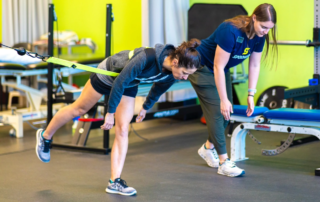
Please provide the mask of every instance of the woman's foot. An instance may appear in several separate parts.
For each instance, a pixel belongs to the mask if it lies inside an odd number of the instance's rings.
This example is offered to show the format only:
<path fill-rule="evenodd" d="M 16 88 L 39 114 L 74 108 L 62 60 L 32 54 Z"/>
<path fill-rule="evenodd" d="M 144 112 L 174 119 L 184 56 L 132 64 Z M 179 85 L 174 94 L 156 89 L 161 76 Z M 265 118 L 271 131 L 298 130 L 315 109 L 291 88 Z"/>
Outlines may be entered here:
<path fill-rule="evenodd" d="M 214 149 L 216 148 L 211 149 L 207 149 L 205 146 L 205 144 L 203 144 L 198 151 L 198 154 L 207 162 L 208 166 L 215 168 L 218 168 L 219 166 L 219 158 L 216 150 Z"/>
<path fill-rule="evenodd" d="M 35 150 L 38 158 L 43 162 L 48 163 L 50 160 L 50 147 L 52 140 L 46 140 L 42 135 L 44 131 L 43 129 L 38 129 L 36 135 L 36 143 Z"/>
<path fill-rule="evenodd" d="M 221 175 L 225 175 L 231 177 L 237 177 L 241 176 L 245 174 L 245 172 L 244 170 L 237 167 L 234 162 L 233 162 L 228 159 L 226 159 L 221 165 L 219 162 L 219 166 L 218 171 L 217 173 Z"/>
<path fill-rule="evenodd" d="M 136 194 L 137 192 L 134 188 L 130 187 L 127 186 L 126 181 L 125 181 L 122 179 L 118 178 L 113 181 L 109 180 L 109 184 L 107 188 L 106 187 L 106 192 L 109 193 L 114 194 L 118 194 L 127 196 L 131 196 Z"/>

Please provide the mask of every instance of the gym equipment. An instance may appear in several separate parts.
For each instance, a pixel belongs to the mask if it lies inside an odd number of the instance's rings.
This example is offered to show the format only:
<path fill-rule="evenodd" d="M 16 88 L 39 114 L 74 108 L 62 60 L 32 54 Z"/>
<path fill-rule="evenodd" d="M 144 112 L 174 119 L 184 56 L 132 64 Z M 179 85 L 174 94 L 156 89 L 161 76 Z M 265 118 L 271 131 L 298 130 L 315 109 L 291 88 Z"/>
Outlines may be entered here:
<path fill-rule="evenodd" d="M 319 59 L 320 57 L 320 18 L 319 20 L 320 12 L 320 5 L 317 0 L 315 0 L 314 3 L 314 20 L 313 37 L 313 41 L 309 40 L 303 41 L 277 41 L 277 44 L 282 45 L 303 45 L 309 47 L 314 47 L 314 58 L 315 56 L 314 65 L 314 72 L 312 81 L 310 86 L 306 87 L 293 89 L 285 90 L 284 94 L 284 98 L 287 99 L 292 98 L 295 100 L 312 105 L 315 108 L 320 108 L 320 96 L 319 79 L 320 71 L 319 67 L 320 63 Z M 314 85 L 317 83 L 319 85 Z"/>
<path fill-rule="evenodd" d="M 232 134 L 231 139 L 231 161 L 240 161 L 248 159 L 246 156 L 245 146 L 245 139 L 250 130 L 288 133 L 289 135 L 288 139 L 279 147 L 275 149 L 271 150 L 262 150 L 262 155 L 272 156 L 277 155 L 283 152 L 288 149 L 291 143 L 293 142 L 295 134 L 303 134 L 315 136 L 319 141 L 320 137 L 320 110 L 300 109 L 286 108 L 282 108 L 270 110 L 264 107 L 263 108 L 257 107 L 255 109 L 255 113 L 250 117 L 246 117 L 246 110 L 247 106 L 234 105 L 234 112 L 231 116 L 231 121 L 242 123 L 236 127 Z"/>
<path fill-rule="evenodd" d="M 0 112 L 0 123 L 3 125 L 12 125 L 14 133 L 17 138 L 23 137 L 23 122 L 26 121 L 42 118 L 46 118 L 47 112 L 47 106 L 41 105 L 41 102 L 45 95 L 38 90 L 25 85 L 21 83 L 21 78 L 28 76 L 36 76 L 36 82 L 47 82 L 47 78 L 42 78 L 39 76 L 48 74 L 47 66 L 41 63 L 37 64 L 33 64 L 26 67 L 21 65 L 6 63 L 1 63 L 0 68 L 1 86 L 10 87 L 18 90 L 23 91 L 29 104 L 28 108 L 9 110 Z M 55 69 L 54 74 L 60 74 L 64 76 L 68 76 L 85 71 L 77 69 L 72 69 L 64 67 L 59 70 Z M 53 114 L 65 105 L 63 104 L 55 103 L 53 106 Z M 68 91 L 76 89 L 70 85 L 60 82 L 60 85 Z M 16 78 L 16 82 L 10 82 L 5 79 L 6 76 L 12 76 Z M 53 79 L 53 83 L 58 83 L 55 76 Z M 92 64 L 92 66 L 96 66 L 97 64 Z"/>
<path fill-rule="evenodd" d="M 14 50 L 17 51 L 18 54 L 22 56 L 25 55 L 27 55 L 33 58 L 37 58 L 42 60 L 42 61 L 54 64 L 56 64 L 60 65 L 64 67 L 68 67 L 76 69 L 80 69 L 86 71 L 96 73 L 105 75 L 112 76 L 114 77 L 119 75 L 119 73 L 108 71 L 91 67 L 91 66 L 84 65 L 69 61 L 58 58 L 52 57 L 48 55 L 43 56 L 36 53 L 27 51 L 23 48 L 14 48 L 1 44 L 1 45 Z"/>
<path fill-rule="evenodd" d="M 265 107 L 269 108 L 267 109 L 286 108 L 292 108 L 294 104 L 293 99 L 294 98 L 284 99 L 284 90 L 288 88 L 287 87 L 281 86 L 273 86 L 264 91 L 259 97 L 257 101 L 256 106 Z M 228 136 L 231 137 L 231 134 L 234 129 L 234 121 L 231 120 L 229 125 Z"/>
<path fill-rule="evenodd" d="M 319 67 L 320 63 L 319 59 L 320 57 L 320 23 L 319 19 L 320 11 L 320 5 L 317 0 L 314 0 L 314 20 L 313 37 L 313 41 L 309 40 L 303 41 L 282 41 L 276 42 L 280 45 L 303 45 L 309 47 L 314 47 L 314 74 L 309 86 L 300 88 L 285 90 L 283 99 L 294 99 L 294 101 L 297 101 L 311 105 L 311 107 L 316 109 L 320 109 L 320 86 L 319 82 L 320 76 L 320 71 Z M 292 145 L 297 145 L 303 143 L 317 140 L 317 138 L 310 136 L 311 137 L 301 138 L 297 140 L 294 140 Z"/>

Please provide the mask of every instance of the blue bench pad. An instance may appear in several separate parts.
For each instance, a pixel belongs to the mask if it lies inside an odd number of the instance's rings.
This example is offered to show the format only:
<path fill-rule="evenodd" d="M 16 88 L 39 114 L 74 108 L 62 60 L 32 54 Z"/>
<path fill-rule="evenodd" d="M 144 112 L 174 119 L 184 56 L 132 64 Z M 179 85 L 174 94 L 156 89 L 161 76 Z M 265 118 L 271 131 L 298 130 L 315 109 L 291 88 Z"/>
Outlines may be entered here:
<path fill-rule="evenodd" d="M 284 119 L 288 120 L 305 121 L 320 121 L 320 110 L 312 109 L 313 110 L 307 109 L 302 109 L 284 108 L 280 108 L 278 109 L 270 110 L 264 113 L 264 116 L 269 119 Z"/>

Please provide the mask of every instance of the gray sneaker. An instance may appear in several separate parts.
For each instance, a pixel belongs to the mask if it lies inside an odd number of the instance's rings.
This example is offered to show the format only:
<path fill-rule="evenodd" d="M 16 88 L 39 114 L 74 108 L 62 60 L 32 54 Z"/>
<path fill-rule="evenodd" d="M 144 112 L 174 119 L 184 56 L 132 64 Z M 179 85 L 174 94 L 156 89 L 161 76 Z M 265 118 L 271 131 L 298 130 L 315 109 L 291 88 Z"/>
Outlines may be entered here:
<path fill-rule="evenodd" d="M 38 158 L 43 162 L 48 163 L 50 160 L 50 147 L 52 140 L 48 140 L 44 139 L 42 135 L 43 131 L 43 129 L 38 129 L 36 135 L 37 142 L 36 143 L 35 150 Z"/>
<path fill-rule="evenodd" d="M 126 183 L 123 179 L 118 178 L 113 182 L 109 181 L 109 184 L 107 188 L 106 187 L 106 192 L 109 193 L 114 194 L 118 194 L 127 196 L 131 196 L 136 194 L 137 192 L 134 188 L 130 187 L 128 187 Z"/>

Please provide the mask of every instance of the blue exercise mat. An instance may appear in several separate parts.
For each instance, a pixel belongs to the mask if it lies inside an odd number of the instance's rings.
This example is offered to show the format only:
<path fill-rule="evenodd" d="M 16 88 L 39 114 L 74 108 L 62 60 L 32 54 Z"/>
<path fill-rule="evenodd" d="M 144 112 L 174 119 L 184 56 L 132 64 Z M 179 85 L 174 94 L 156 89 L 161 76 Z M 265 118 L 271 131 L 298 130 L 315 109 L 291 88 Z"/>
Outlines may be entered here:
<path fill-rule="evenodd" d="M 247 106 L 245 105 L 234 105 L 233 108 L 234 113 L 232 115 L 240 116 L 244 116 L 247 117 L 246 110 L 247 110 Z M 250 117 L 261 115 L 267 111 L 270 110 L 266 107 L 255 106 L 254 111 L 252 115 Z"/>
<path fill-rule="evenodd" d="M 302 109 L 284 108 L 280 108 L 278 109 L 270 110 L 264 113 L 264 116 L 268 119 L 283 119 L 288 120 L 307 121 L 320 121 L 320 110 L 312 109 Z"/>

